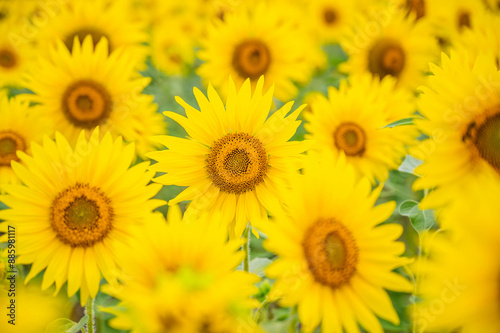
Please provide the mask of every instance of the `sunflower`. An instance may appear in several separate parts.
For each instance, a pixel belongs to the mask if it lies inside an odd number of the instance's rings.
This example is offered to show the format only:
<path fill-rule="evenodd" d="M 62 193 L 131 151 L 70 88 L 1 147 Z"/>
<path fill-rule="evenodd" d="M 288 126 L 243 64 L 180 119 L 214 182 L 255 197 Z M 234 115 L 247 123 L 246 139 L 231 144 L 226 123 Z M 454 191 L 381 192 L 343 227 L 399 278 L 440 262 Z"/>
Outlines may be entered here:
<path fill-rule="evenodd" d="M 393 224 L 378 225 L 389 217 L 396 206 L 393 201 L 373 207 L 382 187 L 372 192 L 369 181 L 365 178 L 358 182 L 353 168 L 348 165 L 342 155 L 334 162 L 333 156 L 325 154 L 319 159 L 308 158 L 302 175 L 297 173 L 290 177 L 291 188 L 283 197 L 288 211 L 276 215 L 263 231 L 269 236 L 263 245 L 270 251 L 278 255 L 277 259 L 266 268 L 266 276 L 276 279 L 270 298 L 279 298 L 283 306 L 298 306 L 298 314 L 305 332 L 312 332 L 321 323 L 323 332 L 343 332 L 343 328 L 349 332 L 359 332 L 358 322 L 367 332 L 383 332 L 376 315 L 397 325 L 399 318 L 385 289 L 397 291 L 411 291 L 411 283 L 393 270 L 410 260 L 399 256 L 406 250 L 404 244 L 394 241 L 403 233 L 401 225 Z"/>
<path fill-rule="evenodd" d="M 500 331 L 500 266 L 500 227 L 499 223 L 500 211 L 497 201 L 500 194 L 500 189 L 496 184 L 481 182 L 482 187 L 475 191 L 457 196 L 457 202 L 443 214 L 440 223 L 448 228 L 447 232 L 440 232 L 429 237 L 429 245 L 425 256 L 416 262 L 414 269 L 417 276 L 417 295 L 422 301 L 412 309 L 414 324 L 418 331 L 459 331 L 465 333 L 483 332 L 491 333 Z"/>
<path fill-rule="evenodd" d="M 226 83 L 229 76 L 233 77 L 238 89 L 248 77 L 251 81 L 253 89 L 260 76 L 264 75 L 266 79 L 266 90 L 274 83 L 276 98 L 284 101 L 296 95 L 298 90 L 294 82 L 307 83 L 318 60 L 317 50 L 313 47 L 309 48 L 310 42 L 304 30 L 299 28 L 292 19 L 290 23 L 283 15 L 283 6 L 271 6 L 262 2 L 250 10 L 242 9 L 224 17 L 224 21 L 217 21 L 208 27 L 207 36 L 201 42 L 201 49 L 198 54 L 199 58 L 205 62 L 200 66 L 198 73 L 206 82 L 211 81 L 226 97 L 228 92 Z"/>
<path fill-rule="evenodd" d="M 26 286 L 18 281 L 16 288 L 16 293 L 15 298 L 9 297 L 7 294 L 3 295 L 4 290 L 0 290 L 0 305 L 2 309 L 2 319 L 0 322 L 0 332 L 45 332 L 48 325 L 57 319 L 70 317 L 71 308 L 71 302 L 63 296 L 53 296 L 49 291 L 40 291 L 40 283 L 32 283 Z M 8 308 L 11 299 L 15 299 L 16 311 L 14 325 L 8 322 L 13 319 L 9 317 Z"/>
<path fill-rule="evenodd" d="M 357 5 L 356 1 L 322 0 L 315 0 L 308 2 L 307 14 L 308 18 L 307 22 L 311 24 L 311 33 L 319 38 L 322 43 L 334 43 L 339 41 L 339 38 L 354 20 Z"/>
<path fill-rule="evenodd" d="M 150 169 L 154 171 L 168 173 L 153 180 L 166 185 L 188 186 L 185 190 L 168 203 L 174 204 L 184 200 L 192 200 L 190 210 L 216 212 L 221 209 L 224 213 L 220 220 L 230 226 L 230 235 L 240 237 L 249 220 L 254 225 L 267 220 L 267 210 L 281 209 L 276 189 L 285 184 L 289 168 L 298 167 L 294 162 L 301 160 L 301 153 L 309 147 L 309 142 L 288 142 L 301 122 L 296 120 L 304 106 L 299 107 L 286 118 L 294 102 L 289 102 L 267 119 L 272 102 L 273 88 L 263 94 L 264 77 L 258 80 L 254 93 L 251 93 L 250 79 L 246 80 L 238 93 L 232 79 L 229 83 L 229 96 L 225 107 L 212 85 L 208 89 L 208 100 L 196 87 L 193 92 L 202 111 L 198 111 L 179 98 L 177 100 L 186 110 L 187 118 L 173 112 L 163 113 L 184 127 L 190 138 L 185 139 L 169 136 L 159 136 L 157 140 L 169 149 L 150 153 L 146 155 L 157 161 Z"/>
<path fill-rule="evenodd" d="M 346 62 L 339 65 L 339 70 L 351 75 L 355 75 L 367 72 L 379 77 L 392 76 L 396 78 L 398 87 L 413 90 L 423 82 L 425 72 L 427 68 L 427 63 L 435 58 L 438 50 L 436 41 L 432 35 L 431 25 L 425 20 L 415 21 L 405 16 L 403 12 L 395 12 L 388 21 L 378 21 L 371 17 L 367 17 L 356 24 L 345 34 L 341 41 L 341 45 L 350 58 Z"/>
<path fill-rule="evenodd" d="M 146 214 L 163 203 L 159 200 L 150 200 L 160 189 L 161 185 L 146 186 L 151 178 L 151 172 L 146 172 L 148 161 L 128 169 L 134 157 L 134 145 L 124 146 L 120 137 L 114 141 L 108 132 L 99 141 L 99 129 L 95 129 L 88 141 L 83 130 L 73 149 L 58 131 L 55 142 L 45 137 L 42 145 L 32 144 L 32 157 L 24 153 L 17 152 L 22 164 L 12 161 L 12 167 L 19 178 L 25 185 L 4 186 L 8 193 L 0 198 L 10 209 L 0 211 L 0 218 L 6 221 L 0 225 L 0 231 L 6 232 L 7 225 L 15 225 L 18 238 L 23 240 L 17 251 L 19 264 L 33 264 L 26 278 L 26 283 L 44 269 L 42 289 L 46 289 L 55 282 L 56 294 L 67 280 L 68 297 L 80 290 L 80 301 L 84 305 L 89 296 L 94 299 L 98 291 L 102 274 L 108 282 L 115 283 L 117 270 L 115 255 L 119 244 L 129 242 L 133 235 L 129 232 L 132 225 L 142 223 Z M 6 241 L 8 235 L 2 235 L 0 242 Z"/>
<path fill-rule="evenodd" d="M 0 88 L 7 86 L 12 86 L 17 87 L 21 86 L 22 81 L 22 77 L 26 72 L 28 67 L 34 56 L 34 50 L 30 43 L 18 43 L 10 38 L 12 31 L 16 26 L 14 20 L 10 20 L 6 22 L 0 22 Z"/>
<path fill-rule="evenodd" d="M 119 48 L 123 48 L 132 53 L 141 60 L 144 60 L 147 54 L 147 49 L 143 44 L 148 41 L 148 34 L 144 31 L 147 23 L 132 19 L 129 1 L 85 0 L 73 0 L 68 5 L 60 7 L 60 12 L 49 21 L 40 32 L 38 41 L 39 47 L 42 51 L 51 49 L 49 47 L 56 44 L 58 40 L 62 40 L 69 51 L 73 51 L 73 45 L 76 40 L 83 41 L 87 35 L 91 35 L 95 46 L 103 38 L 107 39 L 109 44 L 109 51 L 111 52 Z M 139 62 L 136 65 L 143 67 L 143 62 Z M 45 48 L 48 44 L 49 48 Z"/>
<path fill-rule="evenodd" d="M 498 129 L 500 125 L 500 73 L 492 56 L 486 54 L 480 55 L 472 61 L 466 52 L 452 52 L 450 58 L 443 53 L 441 67 L 432 64 L 430 69 L 434 75 L 429 77 L 426 86 L 421 88 L 422 93 L 419 98 L 419 112 L 426 118 L 414 120 L 417 126 L 428 138 L 409 151 L 413 156 L 425 162 L 414 171 L 423 176 L 414 182 L 414 189 L 435 189 L 426 196 L 422 202 L 423 207 L 437 207 L 453 200 L 457 193 L 463 193 L 463 188 L 467 182 L 476 183 L 478 176 L 488 176 L 490 180 L 499 186 L 500 159 L 498 153 Z"/>
<path fill-rule="evenodd" d="M 384 77 L 381 81 L 368 75 L 360 77 L 351 79 L 348 84 L 346 80 L 341 81 L 339 89 L 329 88 L 328 98 L 322 95 L 315 95 L 310 104 L 312 112 L 305 113 L 304 117 L 308 121 L 305 125 L 306 130 L 311 134 L 305 136 L 315 140 L 316 144 L 315 149 L 332 151 L 336 156 L 342 154 L 346 155 L 348 163 L 353 165 L 358 175 L 368 177 L 372 183 L 385 181 L 388 177 L 390 169 L 397 169 L 407 152 L 406 147 L 414 143 L 419 132 L 412 126 L 385 127 L 398 120 L 412 117 L 414 112 L 412 97 L 407 91 L 395 88 L 396 79 L 389 77 Z"/>
<path fill-rule="evenodd" d="M 150 79 L 138 77 L 135 70 L 136 58 L 131 57 L 130 53 L 118 50 L 108 54 L 108 45 L 106 39 L 102 39 L 95 47 L 91 36 L 87 36 L 82 45 L 76 38 L 71 54 L 61 41 L 51 50 L 51 57 L 47 59 L 41 59 L 32 69 L 26 81 L 26 86 L 36 94 L 32 96 L 33 101 L 40 104 L 40 117 L 52 119 L 57 130 L 67 137 L 70 142 L 74 143 L 82 129 L 90 130 L 99 125 L 105 131 L 109 131 L 114 135 L 122 135 L 125 141 L 136 141 L 139 155 L 145 150 L 151 150 L 155 145 L 145 134 L 141 124 L 156 121 L 161 124 L 156 112 L 157 107 L 153 102 L 153 96 L 145 95 L 140 93 L 147 85 Z M 147 129 L 147 134 L 156 135 L 165 133 L 164 126 L 156 126 Z"/>
<path fill-rule="evenodd" d="M 30 108 L 28 101 L 19 96 L 15 97 L 9 99 L 6 90 L 0 90 L 0 192 L 3 192 L 3 185 L 6 184 L 18 183 L 19 181 L 11 167 L 11 161 L 19 161 L 16 151 L 30 152 L 30 146 L 31 142 L 40 142 L 44 134 L 51 134 L 51 127 L 49 122 L 36 116 L 36 108 Z"/>
<path fill-rule="evenodd" d="M 175 205 L 168 208 L 168 225 L 160 214 L 151 217 L 144 229 L 138 230 L 135 242 L 120 252 L 127 263 L 125 267 L 129 274 L 123 285 L 116 289 L 105 287 L 106 291 L 121 301 L 120 305 L 123 310 L 113 309 L 107 310 L 117 316 L 110 321 L 111 326 L 118 329 L 131 330 L 135 333 L 184 332 L 239 332 L 238 328 L 246 328 L 245 332 L 260 332 L 251 318 L 250 309 L 257 306 L 258 302 L 249 297 L 258 290 L 254 285 L 259 279 L 256 275 L 234 270 L 241 261 L 244 253 L 237 251 L 241 245 L 241 241 L 226 241 L 227 234 L 224 228 L 218 228 L 208 221 L 198 221 L 191 223 L 182 220 L 180 209 Z"/>

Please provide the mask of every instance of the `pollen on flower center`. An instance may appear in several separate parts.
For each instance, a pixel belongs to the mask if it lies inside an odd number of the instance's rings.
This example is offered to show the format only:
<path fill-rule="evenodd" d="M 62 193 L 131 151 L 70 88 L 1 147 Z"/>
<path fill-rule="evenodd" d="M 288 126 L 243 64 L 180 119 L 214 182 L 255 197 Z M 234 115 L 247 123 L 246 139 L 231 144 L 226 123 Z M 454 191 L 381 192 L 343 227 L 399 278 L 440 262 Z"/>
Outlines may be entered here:
<path fill-rule="evenodd" d="M 366 148 L 366 138 L 364 130 L 358 125 L 354 123 L 350 122 L 346 122 L 339 125 L 335 131 L 333 136 L 335 145 L 339 150 L 343 150 L 346 155 L 351 156 L 359 156 L 363 154 Z"/>
<path fill-rule="evenodd" d="M 206 162 L 207 169 L 209 176 L 214 184 L 219 187 L 221 191 L 238 194 L 253 190 L 255 186 L 262 182 L 266 173 L 268 165 L 268 158 L 265 150 L 261 142 L 251 135 L 244 133 L 229 133 L 214 143 L 210 153 L 207 157 Z"/>
<path fill-rule="evenodd" d="M 7 68 L 7 69 L 15 67 L 17 62 L 17 58 L 15 54 L 11 51 L 7 49 L 0 49 L 0 67 Z"/>
<path fill-rule="evenodd" d="M 271 56 L 268 48 L 262 41 L 255 39 L 251 39 L 245 41 L 237 46 L 233 54 L 232 63 L 233 67 L 242 78 L 258 79 L 261 75 L 265 74 L 269 67 L 271 62 Z"/>
<path fill-rule="evenodd" d="M 359 250 L 351 233 L 345 226 L 334 219 L 320 219 L 310 226 L 306 232 L 302 243 L 305 256 L 310 270 L 316 281 L 332 288 L 337 288 L 347 283 L 355 273 L 359 257 Z"/>
<path fill-rule="evenodd" d="M 368 57 L 368 66 L 371 73 L 377 74 L 382 78 L 388 75 L 399 77 L 404 68 L 406 59 L 405 53 L 401 46 L 397 42 L 388 40 L 381 40 L 376 43 L 370 51 Z"/>
<path fill-rule="evenodd" d="M 468 132 L 464 138 L 470 136 L 471 141 L 475 150 L 477 151 L 478 155 L 495 169 L 500 172 L 500 114 L 498 113 L 481 121 L 475 122 L 470 125 L 467 131 Z"/>
<path fill-rule="evenodd" d="M 83 43 L 83 41 L 87 35 L 91 35 L 93 43 L 94 49 L 103 36 L 108 40 L 109 52 L 111 52 L 111 44 L 107 35 L 101 31 L 97 29 L 91 28 L 83 28 L 74 32 L 69 35 L 64 39 L 64 43 L 70 52 L 71 52 L 73 48 L 74 38 L 78 37 L 79 41 Z"/>
<path fill-rule="evenodd" d="M 111 230 L 113 225 L 113 211 L 110 200 L 96 187 L 91 187 L 87 184 L 78 183 L 68 188 L 59 194 L 53 202 L 51 209 L 51 225 L 59 240 L 72 247 L 89 247 L 103 240 Z"/>
<path fill-rule="evenodd" d="M 81 80 L 74 83 L 65 90 L 62 101 L 62 109 L 66 117 L 70 121 L 76 126 L 87 128 L 92 128 L 100 124 L 108 118 L 112 108 L 112 104 L 111 97 L 107 89 L 97 82 L 90 80 Z"/>
<path fill-rule="evenodd" d="M 0 134 L 0 166 L 10 166 L 11 161 L 14 160 L 19 161 L 19 160 L 15 152 L 19 150 L 24 151 L 26 148 L 26 144 L 24 139 L 16 133 L 11 131 L 2 131 Z"/>
<path fill-rule="evenodd" d="M 323 17 L 324 21 L 327 25 L 331 25 L 335 23 L 337 20 L 337 14 L 333 9 L 329 8 L 325 8 L 323 12 Z"/>

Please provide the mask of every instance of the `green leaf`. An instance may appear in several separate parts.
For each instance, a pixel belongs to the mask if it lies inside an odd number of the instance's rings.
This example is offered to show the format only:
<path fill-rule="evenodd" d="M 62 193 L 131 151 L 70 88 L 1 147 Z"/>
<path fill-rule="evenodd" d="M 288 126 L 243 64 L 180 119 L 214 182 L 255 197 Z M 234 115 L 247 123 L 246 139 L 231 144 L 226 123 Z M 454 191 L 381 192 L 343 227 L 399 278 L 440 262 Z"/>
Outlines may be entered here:
<path fill-rule="evenodd" d="M 89 316 L 85 314 L 78 323 L 66 318 L 60 318 L 53 321 L 48 325 L 45 332 L 48 333 L 76 333 L 82 330 L 83 326 L 88 322 Z"/>
<path fill-rule="evenodd" d="M 382 128 L 390 128 L 399 126 L 412 125 L 413 123 L 413 118 L 403 118 L 405 119 L 401 119 L 385 126 Z"/>
<path fill-rule="evenodd" d="M 403 202 L 400 206 L 399 211 L 400 215 L 407 216 L 409 217 L 412 225 L 419 235 L 427 231 L 435 225 L 436 225 L 434 214 L 432 210 L 423 210 L 423 211 L 418 208 L 418 202 L 412 200 L 408 200 Z"/>
<path fill-rule="evenodd" d="M 399 166 L 398 171 L 416 175 L 419 176 L 419 175 L 415 173 L 415 169 L 423 163 L 423 161 L 417 159 L 407 154 L 401 165 Z"/>
<path fill-rule="evenodd" d="M 264 271 L 267 266 L 272 262 L 270 259 L 264 258 L 255 258 L 250 261 L 249 268 L 250 272 L 260 276 L 264 276 Z"/>

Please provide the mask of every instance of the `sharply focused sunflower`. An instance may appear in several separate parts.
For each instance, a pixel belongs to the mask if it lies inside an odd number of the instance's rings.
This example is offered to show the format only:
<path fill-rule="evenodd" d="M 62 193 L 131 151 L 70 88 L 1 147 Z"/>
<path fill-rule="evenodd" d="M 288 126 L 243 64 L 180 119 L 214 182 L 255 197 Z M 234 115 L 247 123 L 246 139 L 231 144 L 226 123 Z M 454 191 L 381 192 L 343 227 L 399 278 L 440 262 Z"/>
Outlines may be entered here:
<path fill-rule="evenodd" d="M 103 37 L 109 41 L 109 51 L 111 52 L 119 48 L 123 48 L 132 53 L 142 61 L 147 56 L 147 49 L 143 44 L 148 41 L 148 36 L 145 30 L 146 24 L 137 20 L 133 20 L 131 16 L 130 5 L 129 1 L 85 0 L 73 0 L 67 5 L 59 7 L 60 12 L 49 21 L 40 31 L 39 42 L 41 50 L 47 49 L 46 46 L 52 46 L 56 44 L 58 40 L 62 40 L 69 51 L 72 51 L 75 40 L 82 42 L 88 35 L 92 36 L 94 48 Z M 142 62 L 138 62 L 135 66 L 142 66 Z"/>
<path fill-rule="evenodd" d="M 268 236 L 263 246 L 280 256 L 266 268 L 266 275 L 276 280 L 270 296 L 280 298 L 283 306 L 298 306 L 298 313 L 304 332 L 312 332 L 321 323 L 323 332 L 361 332 L 358 323 L 368 332 L 384 332 L 377 316 L 398 325 L 399 318 L 385 289 L 400 291 L 411 291 L 411 283 L 393 270 L 409 261 L 401 256 L 405 249 L 404 243 L 394 241 L 401 235 L 403 228 L 398 224 L 386 224 L 378 226 L 390 216 L 395 207 L 394 201 L 373 207 L 382 187 L 371 193 L 371 186 L 366 177 L 358 182 L 353 169 L 342 156 L 335 161 L 331 155 L 324 155 L 322 161 L 311 158 L 306 162 L 303 175 L 297 174 L 290 176 L 291 190 L 284 194 L 284 201 L 288 209 L 286 213 L 280 214 L 264 230 Z"/>
<path fill-rule="evenodd" d="M 103 39 L 94 46 L 92 36 L 87 36 L 81 45 L 76 39 L 71 53 L 61 41 L 51 51 L 51 58 L 41 59 L 32 69 L 26 81 L 26 86 L 36 94 L 32 96 L 33 101 L 40 104 L 40 117 L 52 119 L 55 127 L 73 144 L 82 129 L 90 130 L 99 125 L 105 131 L 109 131 L 114 135 L 121 135 L 127 141 L 135 141 L 140 155 L 156 146 L 145 133 L 156 135 L 165 133 L 164 125 L 141 130 L 141 123 L 161 122 L 156 112 L 157 106 L 153 102 L 153 96 L 140 93 L 147 85 L 150 79 L 137 76 L 135 69 L 136 59 L 122 49 L 108 54 L 107 40 Z"/>
<path fill-rule="evenodd" d="M 234 270 L 241 261 L 244 253 L 237 251 L 241 245 L 241 241 L 226 241 L 227 233 L 225 228 L 218 228 L 208 221 L 198 221 L 194 224 L 183 221 L 180 209 L 175 205 L 169 208 L 167 225 L 161 215 L 152 216 L 143 230 L 136 231 L 137 239 L 121 251 L 126 263 L 128 277 L 118 289 L 107 288 L 107 292 L 122 301 L 123 310 L 109 309 L 117 316 L 109 322 L 114 328 L 130 330 L 135 333 L 188 332 L 240 332 L 243 327 L 245 332 L 260 332 L 251 318 L 250 309 L 257 306 L 258 302 L 249 297 L 258 291 L 254 285 L 259 279 L 256 275 Z"/>
<path fill-rule="evenodd" d="M 484 182 L 482 187 L 474 192 L 457 196 L 458 203 L 444 215 L 440 224 L 450 227 L 451 231 L 439 233 L 428 238 L 429 248 L 426 254 L 414 265 L 417 276 L 417 295 L 422 301 L 412 311 L 414 322 L 418 332 L 458 331 L 465 333 L 473 333 L 477 332 L 492 333 L 500 331 L 500 226 L 498 222 L 500 218 L 500 208 L 498 204 L 500 188 L 491 183 Z M 485 197 L 484 192 L 489 193 Z"/>
<path fill-rule="evenodd" d="M 350 58 L 346 62 L 339 65 L 339 69 L 351 75 L 355 75 L 367 72 L 379 77 L 392 76 L 396 78 L 398 87 L 413 90 L 420 85 L 423 81 L 428 62 L 434 60 L 437 55 L 437 43 L 431 32 L 431 25 L 425 20 L 415 21 L 405 16 L 403 12 L 395 12 L 388 21 L 379 22 L 372 17 L 368 17 L 354 25 L 344 36 L 341 41 L 341 45 Z"/>
<path fill-rule="evenodd" d="M 194 92 L 201 111 L 195 109 L 178 97 L 177 101 L 186 109 L 187 118 L 173 112 L 163 113 L 183 126 L 190 138 L 185 139 L 169 136 L 159 136 L 157 140 L 169 149 L 147 154 L 147 156 L 159 162 L 151 166 L 151 170 L 168 173 L 153 179 L 157 182 L 167 185 L 189 186 L 168 204 L 173 204 L 185 200 L 192 200 L 190 208 L 199 211 L 215 212 L 222 210 L 221 222 L 230 226 L 230 235 L 240 237 L 249 220 L 254 225 L 267 220 L 267 209 L 272 211 L 280 208 L 277 189 L 286 183 L 289 168 L 298 167 L 295 163 L 310 144 L 307 142 L 288 142 L 301 122 L 296 120 L 304 106 L 299 107 L 286 118 L 294 102 L 288 103 L 268 118 L 273 95 L 272 87 L 263 95 L 264 77 L 258 81 L 255 91 L 251 93 L 250 80 L 246 80 L 238 93 L 232 79 L 229 83 L 229 95 L 225 106 L 212 86 L 208 87 L 208 99 L 196 88 Z"/>
<path fill-rule="evenodd" d="M 21 86 L 22 81 L 22 77 L 26 72 L 31 60 L 33 59 L 34 53 L 32 46 L 28 43 L 15 43 L 11 40 L 10 35 L 15 26 L 15 22 L 11 20 L 7 22 L 0 22 L 0 89 L 4 86 L 13 86 L 17 87 Z"/>
<path fill-rule="evenodd" d="M 372 183 L 377 181 L 383 182 L 388 178 L 390 169 L 397 169 L 407 152 L 407 147 L 415 143 L 418 132 L 414 126 L 406 126 L 388 127 L 386 126 L 398 120 L 412 117 L 414 112 L 412 97 L 407 91 L 395 88 L 396 80 L 387 76 L 381 81 L 368 75 L 364 76 L 350 80 L 349 85 L 346 80 L 341 81 L 339 89 L 329 88 L 328 98 L 322 95 L 316 95 L 310 103 L 311 111 L 304 114 L 306 121 L 305 128 L 311 134 L 306 137 L 316 140 L 315 150 L 330 151 L 336 156 L 345 155 L 349 164 L 353 165 L 358 175 L 368 177 Z"/>
<path fill-rule="evenodd" d="M 6 184 L 18 183 L 19 181 L 11 167 L 11 161 L 20 161 L 15 152 L 20 151 L 29 153 L 31 142 L 40 142 L 44 135 L 51 135 L 52 127 L 45 119 L 40 119 L 36 113 L 36 108 L 29 108 L 29 102 L 19 97 L 13 97 L 9 99 L 6 91 L 0 89 L 0 192 L 3 192 L 3 185 Z"/>
<path fill-rule="evenodd" d="M 42 289 L 46 289 L 55 283 L 57 293 L 67 280 L 68 297 L 72 296 L 80 289 L 80 300 L 83 305 L 89 297 L 96 298 L 102 275 L 110 283 L 116 283 L 117 267 L 116 251 L 120 243 L 127 244 L 133 236 L 130 232 L 131 226 L 143 223 L 144 217 L 153 209 L 161 205 L 163 201 L 150 199 L 162 188 L 156 184 L 146 186 L 152 177 L 151 172 L 147 172 L 148 161 L 128 169 L 134 157 L 133 144 L 124 147 L 121 137 L 113 141 L 109 132 L 99 141 L 99 130 L 95 129 L 88 141 L 82 130 L 74 149 L 60 133 L 56 133 L 55 142 L 45 137 L 42 145 L 32 144 L 32 157 L 18 151 L 18 156 L 22 163 L 12 162 L 12 167 L 19 178 L 25 185 L 5 185 L 8 195 L 0 196 L 0 201 L 7 205 L 10 209 L 0 211 L 0 218 L 5 221 L 0 226 L 0 231 L 6 232 L 7 224 L 16 227 L 16 236 L 22 240 L 17 248 L 17 264 L 33 264 L 26 278 L 27 282 L 45 269 L 43 276 Z M 8 240 L 5 233 L 0 242 Z"/>
<path fill-rule="evenodd" d="M 410 151 L 413 156 L 425 162 L 415 170 L 423 176 L 415 181 L 413 189 L 435 189 L 426 196 L 422 202 L 425 207 L 437 207 L 452 200 L 463 191 L 463 186 L 467 183 L 476 184 L 478 176 L 489 176 L 491 181 L 500 186 L 500 162 L 498 133 L 500 128 L 500 73 L 492 56 L 486 54 L 480 55 L 474 62 L 465 52 L 459 53 L 452 52 L 451 56 L 442 55 L 441 67 L 431 64 L 431 70 L 434 75 L 429 77 L 427 86 L 421 88 L 422 92 L 419 99 L 419 112 L 426 118 L 414 121 L 421 131 L 429 137 L 416 147 Z"/>
<path fill-rule="evenodd" d="M 199 67 L 198 73 L 206 82 L 210 82 L 221 91 L 223 95 L 227 96 L 227 77 L 232 76 L 238 89 L 248 77 L 251 81 L 253 89 L 260 76 L 264 75 L 266 79 L 266 90 L 274 83 L 276 98 L 285 101 L 296 95 L 298 90 L 293 82 L 304 83 L 308 81 L 317 62 L 319 49 L 307 47 L 311 42 L 307 37 L 305 31 L 292 21 L 287 20 L 283 13 L 283 6 L 271 6 L 263 2 L 249 10 L 243 9 L 225 17 L 223 21 L 217 21 L 208 28 L 207 35 L 202 41 L 202 48 L 198 54 L 200 59 L 206 62 Z"/>

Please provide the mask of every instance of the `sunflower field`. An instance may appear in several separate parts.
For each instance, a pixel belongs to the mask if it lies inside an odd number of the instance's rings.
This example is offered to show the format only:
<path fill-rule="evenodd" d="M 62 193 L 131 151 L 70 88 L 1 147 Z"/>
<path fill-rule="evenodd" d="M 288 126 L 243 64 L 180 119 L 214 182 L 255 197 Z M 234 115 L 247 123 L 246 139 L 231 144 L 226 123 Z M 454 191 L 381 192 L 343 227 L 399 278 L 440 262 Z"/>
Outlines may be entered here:
<path fill-rule="evenodd" d="M 319 333 L 388 332 L 499 333 L 500 325 L 500 0 L 0 0 L 0 333 Z"/>

